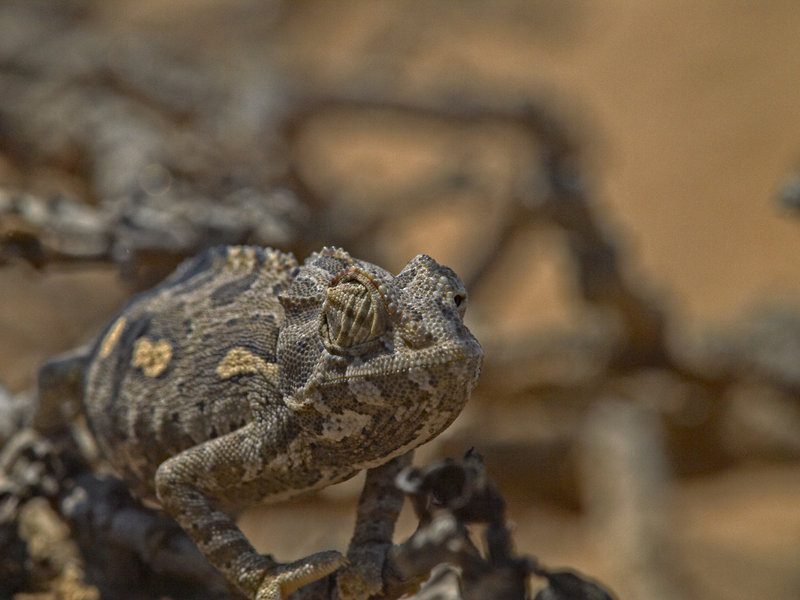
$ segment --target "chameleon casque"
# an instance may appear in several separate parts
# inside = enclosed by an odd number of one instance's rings
[[[484,352],[463,322],[467,293],[456,273],[425,255],[416,256],[396,277],[374,264],[357,260],[341,249],[324,248],[299,265],[292,255],[268,248],[234,246],[211,249],[185,262],[159,286],[132,299],[79,360],[80,372],[70,384],[82,397],[87,422],[107,460],[137,495],[155,499],[184,529],[211,563],[250,598],[278,600],[297,588],[331,573],[346,562],[338,551],[325,551],[285,564],[256,552],[235,523],[235,514],[248,505],[282,500],[348,479],[361,470],[376,467],[435,437],[457,417],[479,377]],[[40,372],[40,400],[64,402],[64,366],[54,363]]]

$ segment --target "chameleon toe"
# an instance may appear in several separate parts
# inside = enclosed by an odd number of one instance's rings
[[[278,565],[266,575],[256,596],[256,600],[282,600],[292,592],[305,585],[321,578],[333,572],[346,563],[346,558],[340,553],[336,551],[323,551],[290,563]]]

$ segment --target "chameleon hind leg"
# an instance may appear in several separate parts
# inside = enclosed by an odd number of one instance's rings
[[[83,346],[52,358],[40,368],[37,377],[37,403],[32,422],[34,429],[46,435],[64,432],[70,429],[76,417],[79,413],[83,395],[84,374],[90,360],[90,347]]]

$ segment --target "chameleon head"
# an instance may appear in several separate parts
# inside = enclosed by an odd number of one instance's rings
[[[326,249],[309,257],[290,287],[279,296],[284,309],[284,323],[277,343],[282,395],[288,407],[295,412],[304,429],[331,452],[359,466],[406,451],[436,436],[456,418],[476,383],[484,354],[479,344],[463,323],[467,297],[463,284],[454,272],[422,254],[414,259],[396,276],[368,262],[354,260],[343,250]]]

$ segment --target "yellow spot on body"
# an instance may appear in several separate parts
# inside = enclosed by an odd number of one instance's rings
[[[168,365],[172,357],[172,346],[165,340],[161,339],[154,343],[146,338],[140,338],[135,343],[132,362],[133,366],[141,368],[144,374],[150,377],[156,377],[162,373]]]
[[[119,339],[126,323],[126,318],[120,316],[108,331],[103,339],[101,343],[99,355],[100,359],[105,359],[111,354]]]
[[[250,247],[245,247],[235,246],[229,248],[227,253],[226,262],[228,267],[236,271],[240,271],[251,272],[255,266],[256,262],[256,253],[254,248]]]
[[[261,374],[268,380],[273,381],[277,378],[278,370],[278,366],[273,363],[268,363],[262,358],[243,348],[232,348],[220,362],[217,367],[216,372],[220,378],[225,379],[238,375],[249,374]]]

